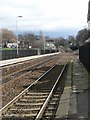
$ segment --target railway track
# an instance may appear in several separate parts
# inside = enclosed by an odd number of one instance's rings
[[[28,72],[33,71],[37,69],[42,66],[51,61],[51,59],[47,60],[46,60],[37,64],[32,65],[29,67],[25,69],[24,69],[12,74],[10,74],[2,79],[2,83],[0,84],[3,84],[8,81],[12,79],[18,78],[19,77],[24,74]]]
[[[39,64],[41,61],[37,64],[32,65],[32,67],[35,67],[31,69],[33,69],[34,70],[29,70],[23,69],[26,71],[19,76],[14,78],[14,76],[13,78],[11,77],[12,78],[8,81],[0,85],[0,86],[2,90],[2,107],[4,106],[9,102],[27,87],[35,81],[43,74],[54,65],[60,60],[61,60],[61,56],[54,56],[52,57],[42,61],[43,63],[44,64]],[[44,61],[47,61],[45,64]],[[28,66],[29,69],[31,66]],[[35,68],[36,66],[38,68]],[[14,75],[10,75],[12,76]]]
[[[56,57],[55,56],[51,58],[48,58],[42,61],[42,59],[38,62],[33,63],[35,62],[32,63],[32,60],[31,63],[29,62],[28,66],[24,67],[24,68],[17,71],[17,70],[12,73],[12,72],[7,75],[3,75],[2,73],[3,77],[2,75],[2,80],[0,84],[4,84],[4,83],[16,78],[21,77],[19,76],[23,75],[28,72],[33,71],[47,64],[48,64],[53,61]],[[26,64],[24,63],[19,63],[16,65],[22,64]],[[3,68],[2,67],[2,69],[3,69]],[[14,69],[14,68],[13,67],[13,69]]]
[[[1,109],[0,111],[2,115],[3,120],[22,119],[26,120],[27,119],[34,118],[32,119],[45,118],[53,118],[55,117],[55,113],[58,105],[59,99],[60,101],[60,96],[62,93],[63,89],[63,85],[61,85],[60,80],[64,72],[67,67],[67,63],[61,64],[61,60],[56,64],[54,65],[46,72],[34,82],[30,85],[22,92],[16,97]]]

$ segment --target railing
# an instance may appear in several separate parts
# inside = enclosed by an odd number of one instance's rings
[[[85,44],[79,47],[79,58],[82,63],[88,71],[90,74],[90,42],[86,42]]]

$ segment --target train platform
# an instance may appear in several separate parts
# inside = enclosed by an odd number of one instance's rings
[[[68,71],[67,79],[66,81],[64,90],[60,100],[59,106],[56,113],[56,118],[59,118],[71,120],[88,120],[89,111],[88,106],[88,95],[90,91],[89,92],[88,85],[88,80],[89,80],[87,71],[86,70],[80,62],[81,61],[75,60],[71,63],[71,64]]]
[[[4,66],[13,64],[26,61],[37,58],[48,56],[57,55],[55,54],[60,54],[60,52],[55,52],[57,53],[52,53],[40,55],[36,55],[27,57],[17,58],[6,60],[1,60],[0,63],[0,67],[3,67]]]

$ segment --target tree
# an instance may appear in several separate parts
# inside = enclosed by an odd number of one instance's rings
[[[26,33],[18,35],[18,39],[20,43],[19,46],[21,48],[25,49],[29,49],[29,46],[34,46],[36,40],[36,36],[32,33]]]
[[[35,42],[35,46],[40,49],[43,50],[45,49],[46,44],[45,37],[42,31],[40,31],[38,38]]]
[[[76,38],[74,36],[70,35],[69,35],[67,39],[69,46],[72,42],[72,44],[76,44]]]
[[[7,43],[14,42],[12,43],[16,42],[16,37],[14,33],[12,33],[14,32],[5,28],[4,28],[0,31],[2,31],[2,44],[6,45]]]
[[[60,38],[56,38],[55,41],[55,45],[58,49],[59,46],[65,46],[65,39],[62,37],[58,37]]]
[[[90,37],[90,33],[87,29],[83,29],[79,31],[76,36],[76,40],[78,45],[80,45],[84,44],[84,42]]]

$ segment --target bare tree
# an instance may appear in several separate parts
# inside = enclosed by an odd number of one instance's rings
[[[12,33],[14,32],[5,28],[3,28],[2,30],[1,28],[2,34],[2,44],[4,44],[12,42],[14,42],[12,43],[16,42],[16,37],[14,33]]]
[[[20,45],[19,46],[24,49],[29,49],[29,46],[34,46],[36,40],[36,36],[32,33],[26,33],[18,35],[18,40],[20,41]]]

